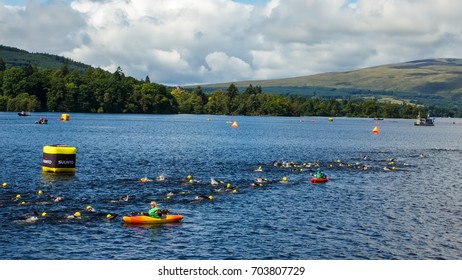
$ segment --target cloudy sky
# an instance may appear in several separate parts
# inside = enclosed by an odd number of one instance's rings
[[[15,0],[0,0],[0,44],[19,48],[32,52],[43,52],[60,55],[113,72],[119,65],[126,74],[142,80],[148,75],[151,81],[171,85],[178,85],[292,77],[328,72],[352,70],[372,66],[428,58],[447,57],[462,58],[462,1],[446,0],[256,0],[239,1],[225,0]]]

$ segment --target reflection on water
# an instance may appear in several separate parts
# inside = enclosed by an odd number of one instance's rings
[[[8,183],[0,189],[0,214],[3,220],[1,224],[0,247],[5,259],[373,259],[461,259],[461,191],[459,184],[461,177],[461,128],[452,124],[452,120],[437,120],[435,127],[415,127],[412,120],[385,120],[377,124],[373,120],[338,118],[329,123],[326,118],[293,118],[271,117],[235,117],[240,127],[232,130],[225,116],[213,116],[213,121],[207,121],[208,116],[179,115],[117,115],[73,114],[70,122],[52,122],[47,126],[37,126],[11,113],[0,113],[0,151],[0,181]],[[42,147],[54,143],[61,143],[77,147],[76,175],[41,173]],[[151,200],[157,201],[160,207],[185,216],[183,222],[161,225],[123,225],[122,216],[138,211],[147,211]],[[311,184],[309,179],[318,167],[331,178],[327,184]],[[76,212],[81,212],[81,219],[67,219]],[[42,114],[50,120],[58,118],[59,114]],[[96,213],[86,213],[85,208],[91,204]],[[106,213],[118,214],[114,220],[106,219]],[[379,125],[380,134],[372,134],[372,127]],[[165,177],[164,181],[155,180],[160,175]],[[144,176],[152,180],[139,182]]]

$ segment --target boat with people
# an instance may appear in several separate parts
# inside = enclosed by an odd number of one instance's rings
[[[325,183],[329,181],[327,180],[329,180],[327,176],[320,178],[312,177],[310,181],[310,182],[314,184],[317,183]]]
[[[35,124],[48,124],[48,120],[44,118],[41,118],[37,121],[35,121]]]
[[[328,181],[329,180],[327,175],[324,174],[324,172],[322,172],[320,168],[317,168],[317,170],[315,174],[312,174],[312,179],[311,177],[310,181],[312,184],[319,183],[324,183]]]
[[[22,116],[31,116],[30,112],[22,111],[17,113],[19,114],[17,115]]]
[[[165,215],[160,218],[156,218],[144,215],[134,216],[123,216],[123,219],[124,223],[131,224],[161,224],[181,221],[183,219],[183,215],[177,214],[171,215],[167,214],[169,215]]]
[[[421,117],[420,113],[419,113],[415,122],[414,123],[415,126],[434,126],[434,118],[430,118],[430,117],[428,114],[426,118],[425,117]]]

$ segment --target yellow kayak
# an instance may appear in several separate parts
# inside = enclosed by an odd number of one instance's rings
[[[124,222],[130,224],[159,224],[182,221],[183,217],[182,215],[177,214],[175,215],[166,215],[160,218],[155,218],[143,215],[144,216],[124,216],[123,219]]]

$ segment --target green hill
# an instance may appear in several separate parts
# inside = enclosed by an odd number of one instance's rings
[[[242,91],[250,85],[262,87],[263,92],[287,95],[299,95],[307,97],[313,97],[347,99],[353,98],[362,99],[368,99],[372,98],[389,102],[405,102],[414,104],[433,105],[444,107],[457,107],[462,108],[462,59],[445,58],[427,59],[367,68],[351,71],[326,73],[308,76],[281,79],[241,81],[215,84],[201,85],[205,92],[217,89],[226,89],[233,82]],[[32,53],[12,47],[0,45],[0,58],[5,62],[6,68],[17,66],[21,67],[30,65],[42,69],[60,69],[66,61],[70,70],[76,70],[82,73],[91,66],[60,56],[42,53]]]
[[[249,84],[261,86],[265,92],[270,92],[282,94],[313,95],[324,97],[343,98],[355,95],[365,98],[374,97],[411,102],[445,106],[462,105],[462,59],[442,58],[438,59],[427,59],[367,68],[345,72],[336,72],[282,79],[233,82],[238,88],[246,88]],[[204,85],[203,88],[220,88],[227,87],[230,83]]]
[[[7,68],[15,66],[22,67],[30,65],[42,69],[58,69],[62,66],[64,62],[68,61],[68,68],[71,70],[76,70],[80,72],[84,71],[91,66],[60,56],[42,53],[31,53],[17,48],[0,45],[0,57],[5,63]]]

